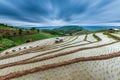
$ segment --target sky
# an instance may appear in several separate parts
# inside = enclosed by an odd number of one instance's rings
[[[34,26],[54,26],[73,25],[95,25],[114,26],[120,26],[120,0],[0,0],[0,23],[3,23],[15,26],[29,26],[27,27]]]

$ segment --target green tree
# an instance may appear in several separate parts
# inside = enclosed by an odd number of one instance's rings
[[[31,28],[32,32],[33,31],[37,29],[34,27]]]
[[[0,43],[2,43],[2,36],[0,36]]]
[[[21,29],[19,29],[19,35],[22,35],[23,30]]]
[[[38,28],[37,30],[38,34],[40,31]]]
[[[72,33],[70,31],[69,35],[72,36]]]
[[[15,33],[14,31],[13,36],[16,36],[16,32]]]
[[[11,33],[7,32],[5,33],[5,37],[9,39],[10,38],[10,34]]]
[[[27,34],[30,34],[30,31],[27,31]]]

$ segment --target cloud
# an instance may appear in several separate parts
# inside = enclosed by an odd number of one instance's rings
[[[55,26],[68,25],[72,24],[81,25],[118,25],[120,24],[120,4],[119,6],[120,0],[35,0],[0,0],[0,22],[5,23],[12,25],[19,26],[26,26],[24,25],[33,26],[50,26],[48,25]]]

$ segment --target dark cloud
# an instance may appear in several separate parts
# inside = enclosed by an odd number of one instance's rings
[[[4,21],[5,19],[7,24],[8,23],[14,25],[17,21],[21,23],[17,25],[21,25],[22,22],[24,22],[23,24],[27,25],[27,22],[29,26],[29,24],[44,25],[59,25],[76,24],[90,24],[97,23],[95,24],[103,23],[107,22],[107,23],[111,22],[118,23],[120,22],[119,17],[120,19],[120,4],[119,6],[120,1],[118,0],[0,0],[0,21],[2,22],[4,17]]]

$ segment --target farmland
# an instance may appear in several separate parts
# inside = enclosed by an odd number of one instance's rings
[[[105,34],[102,32],[98,32],[100,33],[93,33],[80,35],[70,36],[65,36],[60,38],[63,38],[63,42],[59,43],[55,43],[55,38],[51,38],[28,43],[11,48],[6,50],[0,54],[0,80],[9,80],[7,79],[14,80],[119,80],[120,78],[120,63],[119,65],[120,60],[119,55],[120,57],[120,34],[111,33]]]
[[[0,80],[120,80],[120,18],[119,20],[120,14],[120,0],[35,0],[0,0]]]
[[[1,52],[9,48],[17,46],[23,44],[28,42],[26,41],[30,42],[38,40],[40,40],[50,38],[58,36],[56,35],[48,34],[43,32],[39,30],[37,30],[33,28],[29,29],[31,30],[23,28],[19,28],[11,26],[6,25],[4,24],[0,24],[0,52]]]

